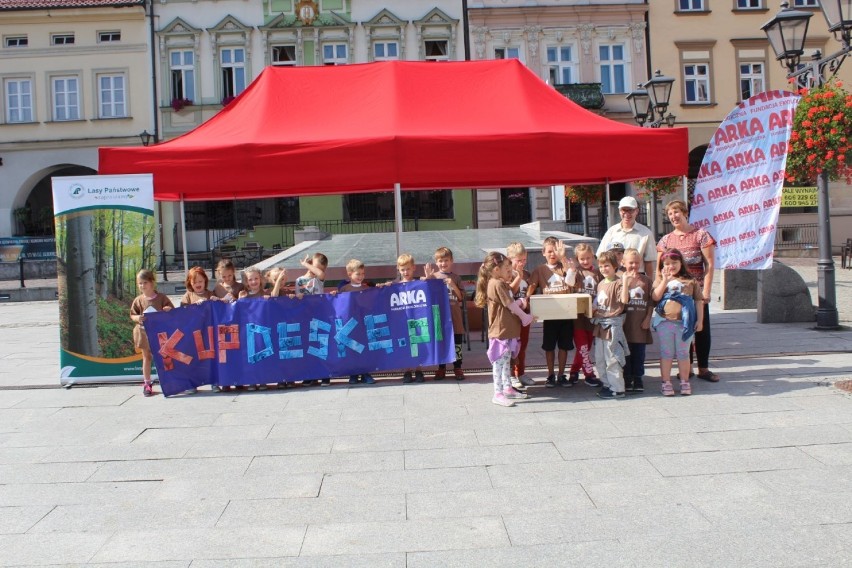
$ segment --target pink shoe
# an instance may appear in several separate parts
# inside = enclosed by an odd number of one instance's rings
[[[680,380],[680,394],[683,396],[688,396],[692,394],[691,387],[691,386],[688,380],[684,381],[685,380]]]
[[[661,391],[664,396],[674,396],[675,393],[672,385],[671,381],[663,381],[661,385]]]
[[[521,392],[512,387],[508,387],[503,390],[503,395],[508,399],[527,399],[530,397],[525,393]]]
[[[513,401],[509,399],[502,393],[496,393],[491,401],[495,404],[506,407],[511,407],[515,405]]]

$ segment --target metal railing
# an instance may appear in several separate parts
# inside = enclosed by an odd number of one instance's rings
[[[810,223],[806,224],[778,225],[775,237],[775,249],[785,250],[788,249],[801,249],[816,248],[818,241],[818,223]]]

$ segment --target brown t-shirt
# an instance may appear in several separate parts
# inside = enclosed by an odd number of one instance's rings
[[[208,300],[215,295],[210,290],[204,290],[200,295],[192,290],[187,290],[183,296],[180,301],[180,306],[185,306],[195,304],[201,301]]]
[[[451,315],[453,324],[453,330],[454,334],[460,334],[464,333],[464,328],[462,310],[462,299],[458,297],[451,288],[447,285]],[[460,277],[456,274],[451,272],[447,273],[436,271],[433,278],[447,280],[453,282],[460,291],[464,293],[463,283]]]
[[[610,281],[605,279],[598,283],[597,292],[595,299],[596,307],[593,313],[594,317],[613,317],[619,315],[624,312],[625,306],[621,301],[622,283],[620,277]],[[609,339],[609,331],[596,324],[593,331],[593,335],[598,338],[605,339]]]
[[[696,303],[696,309],[698,309],[698,302],[703,302],[703,298],[700,285],[698,285],[697,281],[692,279],[675,279],[668,283],[666,291],[678,291],[687,296],[691,296]],[[665,319],[672,321],[678,321],[682,319],[682,308],[679,303],[672,301],[667,301],[663,308]],[[659,285],[659,280],[654,284]]]
[[[514,302],[508,283],[497,278],[492,278],[488,281],[487,290],[487,307],[489,323],[488,334],[489,339],[507,339],[520,338],[521,328],[520,319],[507,308]]]
[[[557,263],[554,267],[544,264],[536,267],[530,275],[529,284],[527,291],[527,296],[534,293],[553,294],[568,294],[573,290],[565,283],[565,279],[566,272],[563,268],[561,263]]]
[[[575,282],[571,292],[576,293],[585,293],[592,297],[596,295],[597,286],[603,277],[599,271],[595,268],[588,270],[579,268],[575,278]],[[593,326],[589,318],[582,314],[578,314],[577,318],[574,322],[574,329],[578,330],[593,331]]]
[[[652,282],[646,275],[640,273],[637,277],[631,278],[628,283],[629,302],[625,309],[625,314],[624,330],[628,343],[653,344],[653,337],[650,329],[642,329],[642,322],[652,314],[654,305],[651,295],[652,291]]]
[[[363,291],[369,289],[369,286],[363,283],[359,285],[356,285],[350,282],[340,287],[339,291],[340,293],[349,292],[354,292]]]
[[[153,307],[158,311],[162,311],[166,307],[174,308],[174,307],[169,297],[162,293],[157,292],[155,297],[150,300],[143,295],[137,296],[133,301],[130,310],[131,316],[135,316],[142,315],[148,307]]]
[[[213,294],[220,298],[224,298],[229,292],[232,296],[232,301],[238,299],[239,293],[244,287],[241,283],[237,282],[234,283],[233,286],[229,286],[219,281],[213,291]]]
[[[705,229],[694,229],[684,234],[669,233],[663,236],[657,245],[657,252],[664,252],[670,248],[677,248],[682,254],[684,263],[691,276],[697,280],[699,287],[703,287],[706,268],[702,250],[717,243]]]

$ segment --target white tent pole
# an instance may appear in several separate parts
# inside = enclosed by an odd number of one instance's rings
[[[401,201],[401,183],[394,183],[394,195],[395,217],[396,248],[397,258],[401,253],[402,248],[401,245],[401,235],[403,231],[402,206]]]
[[[607,178],[605,182],[605,207],[604,212],[607,225],[611,225],[612,221],[610,218],[610,184]],[[606,227],[601,227],[601,231],[605,233]]]
[[[682,176],[683,198],[683,200],[689,207],[690,205],[688,198],[688,179],[686,175]]]
[[[186,226],[185,203],[183,194],[180,195],[180,216],[182,240],[184,270],[185,272],[189,270],[188,261],[187,238],[186,233]]]

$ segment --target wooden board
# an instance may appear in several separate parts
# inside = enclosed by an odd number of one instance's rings
[[[578,314],[584,314],[588,317],[592,317],[592,306],[591,297],[587,294],[553,294],[551,295],[535,295],[530,298],[530,304],[531,314],[540,320],[573,319],[577,319]]]

